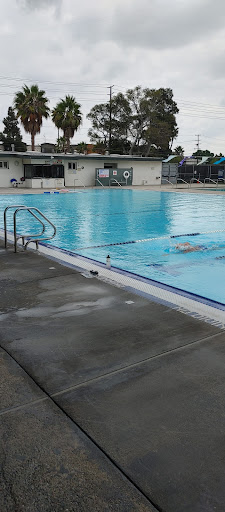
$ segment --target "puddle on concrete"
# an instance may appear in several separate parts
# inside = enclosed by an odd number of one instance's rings
[[[68,303],[58,307],[50,306],[39,306],[27,309],[21,309],[16,312],[16,315],[21,318],[25,318],[36,317],[36,318],[52,316],[55,317],[60,317],[87,314],[90,310],[102,310],[111,307],[115,300],[113,297],[105,297],[94,301],[83,301]]]
[[[5,320],[6,319],[10,316],[10,313],[0,313],[0,322]]]

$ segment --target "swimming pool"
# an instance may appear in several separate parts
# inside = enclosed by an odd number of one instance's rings
[[[220,192],[225,192],[225,188],[218,188],[216,187],[212,188],[206,187],[208,188],[203,187],[205,188],[200,188],[199,190],[209,191]]]
[[[188,292],[225,304],[225,198],[219,195],[195,194],[196,195],[182,193],[127,190],[93,190],[67,194],[53,194],[0,196],[0,211],[1,227],[3,227],[3,209],[10,204],[20,204],[36,206],[57,225],[57,236],[50,243],[55,246],[104,263],[109,253],[113,266]],[[29,216],[23,212],[18,223],[19,231],[24,224],[27,230],[36,231],[36,226],[31,227]],[[195,247],[200,245],[199,251],[187,253],[176,248],[176,244],[188,242]],[[197,236],[186,236],[196,232],[203,233]],[[154,238],[150,241],[139,240]],[[9,230],[13,224],[9,222]]]

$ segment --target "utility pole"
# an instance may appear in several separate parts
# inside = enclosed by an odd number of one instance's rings
[[[198,134],[196,135],[197,139],[196,143],[197,151],[200,149],[200,134]]]
[[[109,153],[111,148],[112,128],[112,88],[115,86],[113,85],[112,85],[108,87],[109,89],[109,97],[110,95],[109,102]]]

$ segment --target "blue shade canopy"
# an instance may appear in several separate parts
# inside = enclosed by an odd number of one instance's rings
[[[214,162],[214,166],[215,165],[219,164],[225,161],[225,157],[222,158],[218,160],[219,161]]]
[[[164,162],[168,162],[173,159],[176,158],[177,155],[171,155],[166,159],[162,161]]]

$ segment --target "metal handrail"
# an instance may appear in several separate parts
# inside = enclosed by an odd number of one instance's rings
[[[206,180],[210,180],[208,181],[214,183],[217,185],[218,188],[218,181],[213,180],[210,178],[205,178],[204,181],[204,186],[206,184]]]
[[[190,187],[190,183],[189,183],[184,180],[180,178],[177,178],[176,185],[176,189],[177,187],[177,181],[179,180],[188,185],[188,189]]]
[[[104,186],[98,178],[96,178],[96,180],[103,188]]]
[[[31,238],[31,236],[36,238],[37,237],[41,237],[44,233],[46,228],[45,224],[41,221],[37,215],[30,210],[36,210],[36,208],[34,207],[27,207],[26,210],[30,212],[33,217],[35,217],[42,226],[42,232],[34,235],[29,235],[31,234],[25,235],[21,235],[17,237],[16,236],[17,241],[17,243],[20,238],[22,239],[22,244],[24,247],[25,249],[24,243],[25,245],[25,238]],[[14,245],[15,243],[15,232],[14,234]],[[21,208],[17,209],[20,210],[21,210]],[[42,237],[41,239],[43,239]],[[15,213],[14,214],[15,216]]]
[[[173,183],[167,179],[163,177],[162,177],[160,185],[161,188],[162,184],[162,180],[166,181],[167,182],[173,186],[174,186],[174,183]]]
[[[56,228],[54,224],[42,213],[39,209],[32,206],[32,209],[37,211],[40,216],[47,221],[53,229],[53,234],[54,235],[43,238],[38,239],[31,238],[25,245],[24,247],[25,251],[27,247],[31,242],[35,242],[36,243],[36,247],[38,250],[38,243],[40,239],[42,243],[43,240],[52,240],[52,238],[54,238],[56,234]],[[42,222],[40,219],[38,220],[41,222]]]
[[[114,178],[110,178],[109,182],[109,186],[110,186],[111,182],[112,181],[116,182],[121,188],[122,185],[118,182],[119,181]]]
[[[29,243],[34,242],[36,243],[36,247],[38,250],[38,242],[41,241],[46,240],[50,240],[54,238],[56,234],[56,226],[42,213],[39,209],[35,207],[30,207],[33,209],[53,227],[53,234],[54,235],[43,238],[32,238],[29,240],[27,242],[24,247],[25,251]],[[14,214],[14,218],[16,218],[16,217],[15,212]],[[39,220],[41,219],[38,220],[41,222],[43,222]],[[31,211],[30,213],[32,213]]]
[[[75,178],[74,181],[74,189],[76,185],[75,186],[75,181],[80,181],[84,188],[85,188],[85,185],[80,178]]]
[[[34,214],[31,210],[35,210],[43,216],[43,214],[35,207],[26,207],[26,210],[33,216],[42,224],[43,228],[42,227],[42,232],[34,235],[21,235],[17,237],[16,232],[16,216],[17,212],[23,210],[23,208],[18,208],[14,213],[14,248],[16,253],[17,251],[17,243],[20,238],[22,238],[22,243],[24,247],[24,251],[26,248],[28,243],[32,242],[30,241],[35,241],[36,243],[36,249],[38,249],[38,240],[46,240],[50,238],[40,238],[43,234],[44,233],[46,228],[45,225],[38,216]],[[25,238],[29,238],[31,240],[25,244]]]
[[[30,211],[31,214],[33,216],[42,224],[42,232],[34,236],[40,236],[44,233],[45,229],[45,226],[43,222],[31,211],[29,210],[34,207],[28,207],[24,205],[11,205],[7,207],[6,207],[4,211],[4,232],[5,244],[5,248],[7,248],[7,217],[6,215],[8,210],[12,208],[16,208],[22,210],[26,210]],[[24,238],[26,238],[30,235],[24,235],[19,237],[16,239],[22,238],[22,242],[24,246]]]
[[[7,211],[11,208],[16,208],[13,216],[14,232],[14,249],[17,253],[17,244],[19,239],[22,238],[22,242],[25,251],[29,243],[35,242],[37,250],[39,241],[50,240],[56,235],[56,227],[38,208],[34,207],[28,207],[24,205],[11,205],[6,207],[4,211],[4,220],[5,242],[5,248],[7,248]],[[33,217],[35,217],[42,226],[42,232],[35,235],[23,235],[17,236],[16,216],[20,210],[24,211],[28,211]],[[34,211],[44,219],[49,224],[53,227],[53,232],[52,236],[45,237],[41,237],[45,231],[46,227],[42,220],[34,213]],[[29,238],[29,240],[25,243],[25,238]]]
[[[190,187],[192,183],[192,182],[197,181],[195,182],[199,183],[203,184],[203,182],[196,178],[192,178],[190,181]]]

